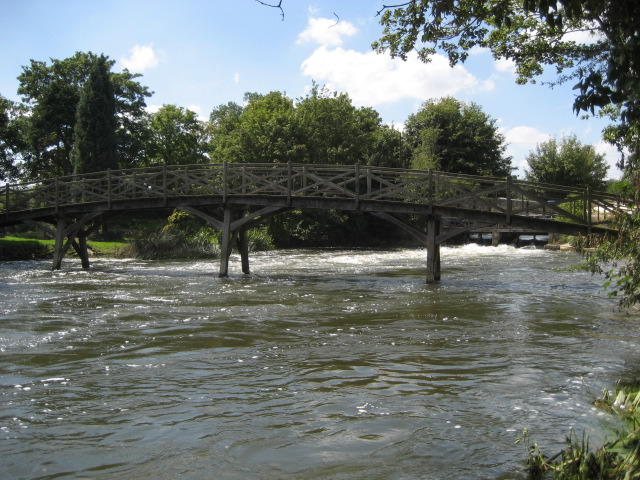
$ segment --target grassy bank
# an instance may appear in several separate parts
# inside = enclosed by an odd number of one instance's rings
[[[55,242],[52,240],[45,240],[12,236],[6,236],[0,239],[0,261],[30,260],[37,259],[50,259],[52,256]],[[111,242],[89,241],[88,244],[92,256],[107,257],[119,257],[125,250],[126,242]],[[75,251],[71,248],[68,255],[74,255]]]
[[[546,457],[536,443],[530,444],[526,430],[520,440],[524,442],[528,451],[528,467],[530,478],[534,480],[551,478],[559,480],[595,480],[608,479],[625,480],[640,479],[640,386],[636,383],[632,385],[619,386],[614,392],[604,391],[602,397],[594,401],[595,405],[613,415],[617,421],[615,427],[611,427],[611,436],[600,448],[594,450],[590,448],[588,438],[584,435],[580,438],[574,433],[567,437],[564,449],[551,458]]]

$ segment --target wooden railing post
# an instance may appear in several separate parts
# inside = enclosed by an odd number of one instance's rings
[[[60,204],[59,197],[59,177],[56,177],[55,180],[55,209],[56,215],[59,211],[59,202]]]
[[[291,204],[292,181],[292,166],[290,161],[288,161],[287,164],[287,193],[286,191],[287,199],[287,205],[290,206]]]
[[[107,199],[108,209],[112,209],[112,174],[111,169],[107,169]]]
[[[133,199],[135,199],[137,196],[136,192],[137,176],[135,170],[132,174],[133,179],[132,184],[132,190],[131,194]]]
[[[429,208],[429,214],[430,216],[433,212],[433,206],[435,199],[434,185],[433,178],[433,172],[430,168],[428,171],[428,188],[427,197]]]
[[[226,204],[227,200],[227,165],[228,165],[226,161],[224,161],[223,164],[223,204],[227,205]]]
[[[163,206],[167,206],[167,199],[168,191],[167,193],[168,188],[167,183],[167,171],[166,164],[163,164]]]
[[[592,228],[592,198],[591,187],[587,187],[587,196],[586,200],[587,204],[587,223],[588,233],[591,234]]]
[[[358,209],[360,204],[360,164],[356,162],[355,169],[355,196],[356,209]]]
[[[511,183],[512,181],[511,176],[507,176],[506,179],[506,199],[507,205],[506,221],[507,225],[510,225],[511,221],[512,204],[511,193],[512,189],[511,187]]]
[[[9,203],[10,199],[10,187],[8,182],[5,186],[5,213],[7,220],[9,219],[10,207]]]

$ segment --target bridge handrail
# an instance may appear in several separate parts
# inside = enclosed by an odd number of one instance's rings
[[[362,165],[341,165],[250,163],[218,163],[163,166],[105,171],[80,175],[73,175],[16,184],[7,184],[0,188],[0,214],[8,218],[12,213],[45,209],[58,208],[81,203],[105,203],[109,208],[116,202],[147,198],[151,199],[202,196],[222,197],[223,201],[232,196],[282,196],[289,200],[296,197],[315,197],[349,199],[358,202],[366,201],[405,202],[502,212],[506,215],[551,215],[560,216],[576,223],[589,224],[600,221],[600,212],[605,217],[617,210],[627,202],[612,194],[588,189],[530,182],[511,178],[488,177],[423,170],[403,169]],[[593,219],[595,207],[597,218]]]

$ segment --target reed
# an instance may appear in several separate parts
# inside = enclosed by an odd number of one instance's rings
[[[620,421],[620,427],[613,430],[613,437],[596,450],[590,448],[588,438],[584,433],[580,439],[573,431],[566,439],[565,448],[551,458],[546,458],[537,444],[530,442],[529,432],[525,430],[515,443],[523,443],[527,449],[527,469],[532,480],[551,478],[559,480],[629,480],[640,479],[640,388],[618,387],[614,392],[604,389],[602,397],[594,403],[616,416]]]

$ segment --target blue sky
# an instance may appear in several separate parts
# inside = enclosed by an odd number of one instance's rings
[[[615,150],[601,141],[601,131],[607,122],[599,119],[582,120],[573,113],[571,84],[553,89],[540,85],[516,86],[512,65],[504,61],[495,61],[488,51],[475,51],[464,65],[451,68],[444,57],[436,56],[429,65],[412,58],[405,62],[374,53],[369,45],[380,36],[382,29],[375,15],[384,2],[376,0],[283,0],[284,20],[278,9],[263,6],[253,0],[13,0],[0,0],[3,27],[0,31],[0,94],[17,101],[18,76],[30,60],[64,59],[78,51],[102,53],[116,61],[115,71],[126,68],[143,76],[138,80],[156,93],[147,102],[151,109],[168,103],[190,108],[206,119],[215,106],[232,101],[242,103],[244,92],[280,91],[295,99],[305,95],[313,81],[334,90],[347,92],[357,106],[368,106],[378,111],[384,122],[400,125],[428,99],[449,96],[478,104],[494,119],[509,144],[508,151],[522,175],[526,155],[540,142],[574,133],[582,143],[594,145],[598,152],[605,154],[610,165],[609,177],[619,178],[620,174],[614,166],[617,156]]]

